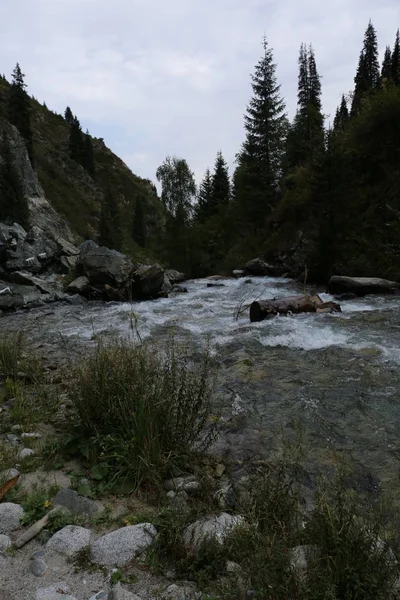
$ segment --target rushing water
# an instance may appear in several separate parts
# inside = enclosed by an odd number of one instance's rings
[[[23,327],[33,341],[52,352],[63,343],[66,347],[75,342],[91,344],[93,338],[100,334],[132,335],[132,324],[135,318],[141,338],[164,339],[173,329],[178,337],[190,336],[196,344],[210,343],[215,359],[220,364],[219,397],[225,411],[238,416],[237,426],[227,432],[225,451],[234,456],[253,453],[267,456],[278,449],[282,434],[292,437],[300,425],[307,435],[311,463],[329,465],[336,453],[353,456],[364,472],[367,481],[379,481],[399,487],[399,470],[400,442],[398,432],[400,421],[399,387],[400,383],[400,297],[372,297],[342,302],[342,314],[308,314],[277,318],[255,324],[250,323],[247,305],[256,298],[262,299],[302,293],[301,287],[291,280],[279,278],[252,278],[251,283],[242,280],[224,280],[220,287],[206,287],[210,280],[196,280],[185,283],[188,293],[161,300],[131,304],[93,303],[86,306],[59,306],[6,316],[0,323],[8,328]],[[241,306],[244,310],[235,318]]]

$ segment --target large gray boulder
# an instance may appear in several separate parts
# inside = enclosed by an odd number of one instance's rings
[[[105,247],[93,246],[88,247],[86,244],[80,251],[77,263],[77,270],[80,275],[85,275],[93,286],[100,285],[108,285],[114,288],[120,288],[128,284],[135,270],[135,267],[130,259],[125,255],[115,250],[111,250]]]
[[[10,282],[26,286],[33,286],[37,288],[42,294],[50,294],[56,291],[55,287],[48,282],[41,278],[37,277],[29,272],[21,271],[17,271],[10,274],[9,277]]]
[[[332,294],[353,293],[358,296],[363,296],[369,294],[385,294],[396,293],[396,290],[400,290],[400,283],[395,282],[379,278],[356,277],[340,276],[332,276],[328,284],[328,292]]]
[[[176,270],[172,269],[165,270],[165,274],[172,285],[185,281],[187,278],[185,274]]]
[[[85,276],[80,276],[69,284],[67,288],[67,292],[74,294],[81,294],[85,295],[88,291],[89,287],[89,279]]]
[[[3,253],[2,265],[5,270],[10,272],[17,271],[27,271],[31,273],[39,273],[43,271],[55,260],[57,253],[57,245],[55,241],[49,238],[36,226],[33,226],[24,238],[20,237],[13,238]]]
[[[90,530],[80,526],[69,525],[56,532],[49,540],[46,545],[47,549],[52,550],[60,554],[67,556],[72,556],[88,546],[90,542],[91,532]]]
[[[152,544],[157,532],[154,526],[149,523],[144,523],[137,525],[124,527],[107,534],[91,544],[90,548],[92,561],[99,565],[110,566],[123,566],[142,553]]]
[[[0,281],[0,310],[4,310],[6,311],[29,307],[36,307],[41,305],[43,301],[49,301],[55,298],[51,295],[47,294],[42,294],[36,287],[30,286],[26,286]]]
[[[20,522],[24,515],[25,514],[23,508],[18,504],[8,502],[0,503],[0,534],[4,534],[7,535],[18,529],[20,526]]]
[[[245,522],[244,518],[240,516],[233,516],[226,513],[222,513],[217,516],[207,517],[197,521],[188,526],[184,532],[183,539],[185,547],[189,550],[196,551],[207,541],[216,541],[222,544],[230,533],[236,528],[244,524]]]
[[[245,264],[244,269],[246,275],[261,276],[272,276],[276,275],[277,271],[275,267],[267,263],[260,258],[256,258],[249,261]]]
[[[139,298],[156,298],[160,293],[169,291],[167,282],[170,281],[165,276],[164,270],[158,265],[151,266],[149,265],[140,265],[136,270],[134,274],[135,286],[135,291]]]

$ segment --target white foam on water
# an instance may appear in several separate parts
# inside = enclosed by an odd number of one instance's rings
[[[332,346],[342,346],[349,345],[350,337],[348,334],[336,332],[332,328],[314,320],[319,319],[319,315],[313,315],[314,322],[310,322],[310,317],[306,317],[299,315],[294,317],[278,317],[270,321],[265,322],[266,327],[270,326],[260,338],[260,342],[265,346],[285,346],[291,348],[306,350],[316,350],[326,348]]]

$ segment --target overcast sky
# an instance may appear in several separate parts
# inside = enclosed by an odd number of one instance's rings
[[[342,94],[351,90],[364,33],[370,17],[377,28],[381,55],[386,44],[393,45],[396,30],[400,23],[400,1],[396,0],[288,0],[15,0],[2,0],[0,25],[2,57],[0,69],[8,78],[17,60],[25,73],[28,91],[50,108],[63,113],[67,104],[94,136],[104,138],[107,145],[124,160],[136,174],[155,180],[155,170],[168,154],[185,157],[199,180],[207,166],[212,166],[218,150],[222,150],[232,170],[235,156],[243,140],[243,114],[251,94],[250,75],[262,53],[261,40],[264,33],[274,51],[278,80],[281,84],[289,115],[293,116],[296,107],[297,61],[300,42],[313,44],[322,81],[324,113],[332,117]]]

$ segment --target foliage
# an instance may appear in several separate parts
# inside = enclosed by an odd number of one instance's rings
[[[74,368],[74,385],[70,395],[75,412],[73,423],[79,423],[82,451],[97,465],[96,470],[103,477],[128,478],[134,488],[145,481],[158,482],[173,465],[179,465],[188,456],[208,446],[212,438],[212,428],[208,423],[211,407],[213,380],[209,353],[191,359],[188,347],[180,348],[172,339],[165,348],[157,350],[147,346],[136,346],[129,342],[118,340],[108,344],[100,342],[95,353]],[[70,444],[76,446],[77,440],[74,436]]]
[[[8,131],[4,128],[1,133],[0,148],[0,221],[12,223],[17,222],[27,229],[29,226],[29,212],[28,203],[20,174],[15,162],[12,150]]]
[[[20,370],[20,362],[22,357],[23,341],[23,336],[22,332],[19,332],[14,335],[10,334],[2,336],[0,340],[0,376],[5,379],[9,378],[16,379],[17,375]]]
[[[8,100],[8,116],[10,123],[17,128],[25,142],[29,157],[33,165],[33,137],[31,123],[31,111],[30,100],[26,90],[26,85],[24,81],[25,74],[23,74],[19,64],[17,63],[12,74],[12,83],[9,89]]]

